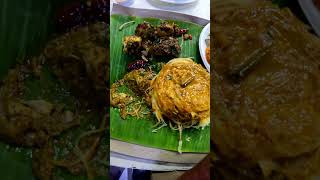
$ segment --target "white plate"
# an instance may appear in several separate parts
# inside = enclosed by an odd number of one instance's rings
[[[175,4],[186,4],[195,2],[198,0],[158,0],[158,1],[166,3]]]
[[[313,0],[298,0],[300,5],[306,16],[308,20],[319,37],[320,35],[320,9],[317,8],[314,3]]]
[[[210,65],[207,60],[206,57],[206,50],[207,46],[205,41],[208,37],[210,33],[210,23],[206,25],[203,29],[200,35],[199,42],[199,49],[200,53],[203,63],[208,71],[209,73],[210,71]]]

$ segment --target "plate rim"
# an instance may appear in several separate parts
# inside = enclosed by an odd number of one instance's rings
[[[129,168],[135,168],[147,170],[160,171],[165,171],[186,170],[190,169],[198,163],[210,153],[184,153],[180,154],[177,152],[148,147],[119,140],[114,139],[110,138],[110,165],[115,166]],[[147,155],[151,153],[152,157],[146,159]]]
[[[206,57],[205,50],[206,48],[205,39],[210,33],[210,23],[208,23],[203,29],[201,32],[199,39],[199,49],[200,55],[202,59],[202,61],[208,71],[209,73],[210,71],[210,65],[207,60]]]
[[[180,5],[184,4],[188,4],[193,3],[199,0],[185,0],[184,2],[180,1],[180,2],[176,0],[159,0],[160,2],[174,4]]]

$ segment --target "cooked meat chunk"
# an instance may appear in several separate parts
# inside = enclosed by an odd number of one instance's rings
[[[162,22],[158,27],[157,25],[155,32],[154,32],[156,36],[156,37],[160,38],[161,37],[172,37],[176,35],[175,32],[178,30],[175,30],[179,27],[176,24],[167,22]]]
[[[168,37],[170,38],[162,38],[152,44],[152,46],[149,51],[149,53],[154,55],[155,56],[164,56],[174,58],[179,56],[181,52],[181,47],[180,47],[178,39],[176,38]]]
[[[131,55],[133,55],[141,53],[142,40],[141,37],[137,36],[128,36],[124,38],[123,45],[123,51],[128,54]]]
[[[141,37],[143,39],[154,39],[155,37],[155,30],[154,25],[153,27],[150,23],[146,22],[144,22],[142,23],[137,25],[135,32],[135,35]]]
[[[179,56],[181,52],[181,48],[179,43],[178,38],[187,33],[189,31],[186,29],[180,29],[178,25],[172,22],[168,22],[164,21],[160,25],[156,26],[152,26],[150,23],[146,22],[137,25],[135,32],[135,35],[125,37],[123,41],[123,51],[128,54],[131,55],[150,57],[165,57],[169,59],[174,58]],[[191,37],[187,39],[192,39]]]

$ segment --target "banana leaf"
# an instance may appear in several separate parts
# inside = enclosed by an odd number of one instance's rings
[[[163,127],[155,133],[152,131],[156,122],[155,118],[145,118],[127,117],[124,121],[120,116],[119,109],[115,108],[110,108],[110,132],[111,138],[135,144],[162,149],[174,151],[177,151],[179,136],[179,132],[173,130],[168,127]],[[122,78],[127,71],[127,65],[136,58],[127,55],[122,52],[122,41],[125,36],[134,34],[135,29],[138,23],[145,21],[149,22],[154,25],[159,24],[162,20],[154,18],[147,18],[127,16],[115,14],[111,16],[110,25],[110,80],[111,84]],[[207,127],[203,129],[184,129],[182,135],[183,144],[182,147],[182,152],[207,153],[210,149],[210,128]],[[181,37],[179,40],[182,45],[182,51],[179,57],[192,57],[196,62],[200,63],[202,62],[199,54],[198,45],[198,39],[203,26],[188,22],[178,21],[173,21],[182,28],[189,28],[189,34],[192,34],[193,39],[188,41],[181,42]],[[118,28],[123,24],[130,21],[135,21],[135,23],[125,27],[121,32]]]
[[[41,51],[45,44],[55,32],[55,28],[53,22],[53,15],[56,10],[72,0],[29,0],[25,1],[17,0],[2,0],[0,3],[0,58],[0,80],[5,76],[10,68],[14,67],[17,61],[26,59],[32,56],[37,56]],[[6,180],[18,180],[22,179],[29,180],[36,179],[32,173],[32,150],[29,148],[23,148],[0,142],[0,169],[1,179]],[[27,89],[24,95],[26,99],[43,99],[67,105],[70,105],[74,99],[68,92],[64,90],[63,85],[52,78],[49,72],[44,71],[44,79],[38,80],[31,79],[26,82]],[[79,180],[83,180],[88,179],[84,176],[76,176],[62,169],[56,169],[54,179]],[[62,135],[61,138],[70,135],[77,136],[88,128],[86,124],[70,132]],[[102,147],[109,150],[108,141],[109,137],[104,137],[103,141],[107,143]],[[98,119],[93,115],[88,115],[83,118],[95,121]],[[108,177],[99,177],[95,179],[105,179]],[[64,147],[55,147],[61,149]]]

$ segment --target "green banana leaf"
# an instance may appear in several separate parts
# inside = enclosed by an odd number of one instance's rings
[[[53,25],[53,14],[56,10],[72,0],[27,0],[23,1],[19,0],[0,0],[0,80],[6,75],[9,69],[13,67],[17,61],[33,56],[37,56],[41,51],[45,44],[55,32],[55,28]],[[35,179],[32,173],[32,150],[27,148],[22,148],[0,142],[0,171],[1,179],[6,180],[22,180],[20,179],[30,180]],[[54,102],[71,105],[74,98],[68,92],[64,91],[63,85],[52,78],[49,72],[44,71],[44,79],[38,80],[31,79],[26,82],[27,89],[24,95],[26,99],[41,98]],[[84,176],[75,176],[62,169],[56,169],[55,175],[55,179],[78,180],[83,180],[88,179]],[[86,129],[88,128],[86,124],[72,132],[64,134],[60,138],[72,135],[76,137]],[[109,151],[108,141],[110,137],[104,137],[103,141],[107,143],[102,147]],[[98,119],[93,115],[86,115],[84,119],[90,119],[94,122]],[[105,179],[108,177],[99,177],[95,179]],[[58,147],[58,149],[63,149],[63,147]]]
[[[156,122],[155,118],[138,119],[135,117],[127,117],[124,121],[120,116],[119,109],[111,108],[110,111],[110,134],[112,138],[127,142],[145,146],[168,150],[177,151],[179,136],[179,132],[173,130],[168,127],[163,127],[155,133],[152,131]],[[110,82],[113,83],[123,77],[127,71],[127,64],[136,59],[127,55],[122,52],[122,40],[125,36],[134,34],[135,29],[138,23],[145,21],[149,22],[155,25],[160,23],[161,19],[135,17],[120,15],[112,15],[110,22]],[[182,148],[182,152],[206,153],[210,151],[210,128],[208,127],[202,129],[187,129],[183,130],[182,136],[183,143]],[[198,39],[203,26],[187,22],[177,21],[173,21],[181,27],[189,29],[189,33],[193,35],[193,39],[188,41],[184,41],[182,45],[182,51],[180,57],[193,57],[197,63],[202,63],[199,53],[198,46]],[[135,23],[128,26],[121,31],[119,31],[119,27],[123,24],[130,21],[135,21]]]

